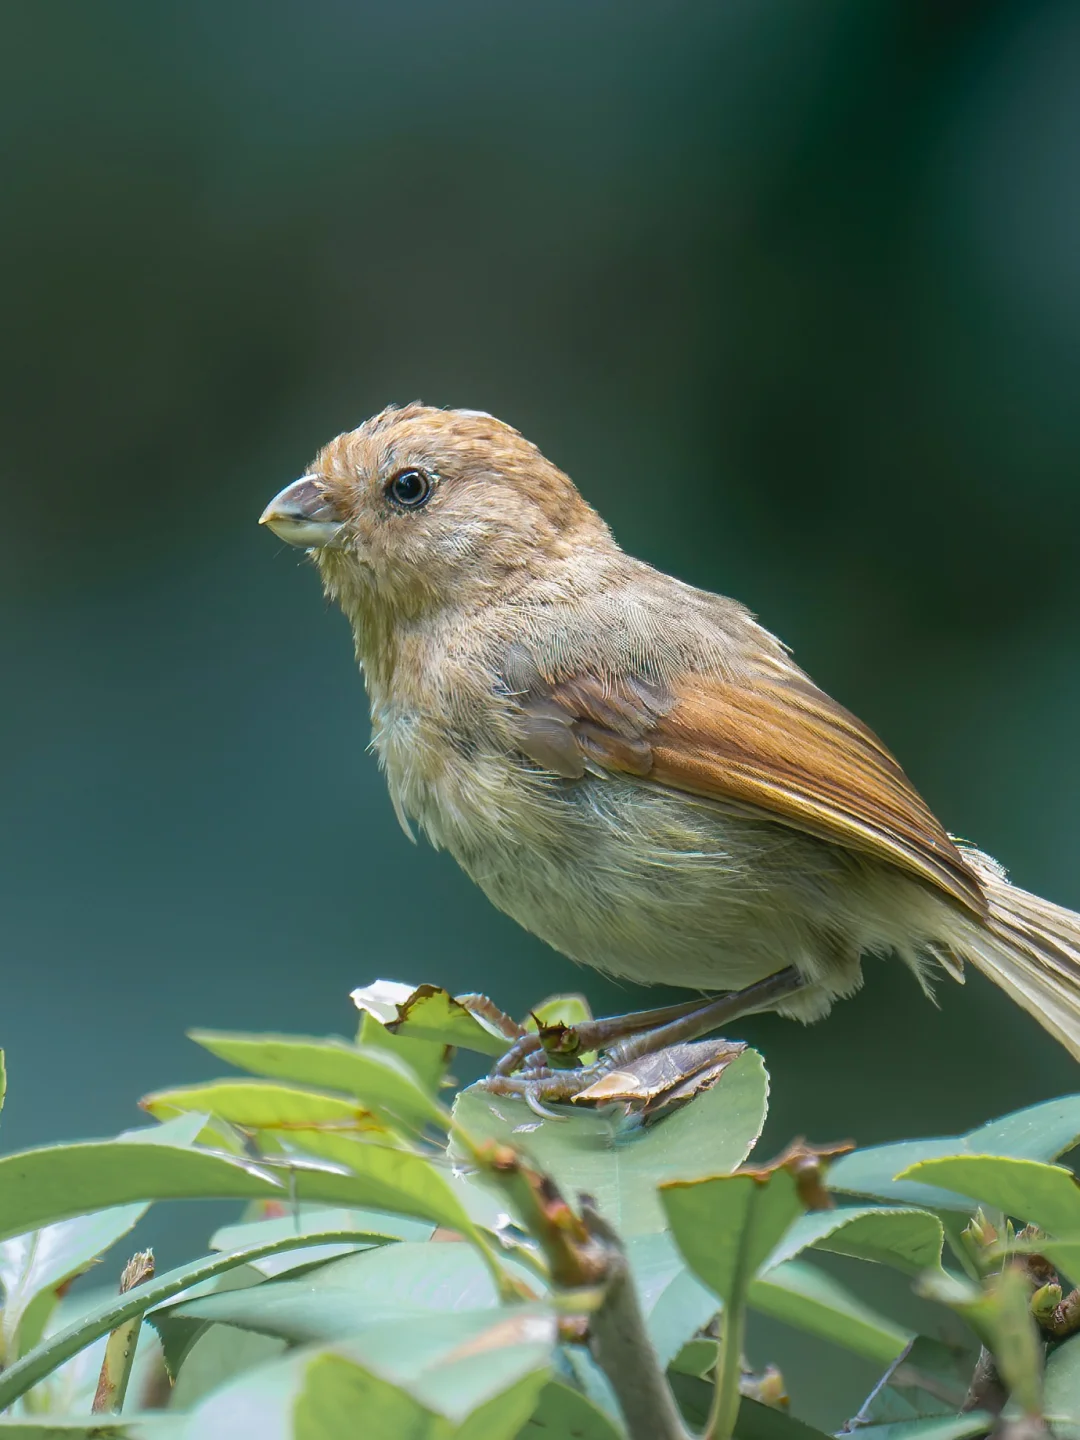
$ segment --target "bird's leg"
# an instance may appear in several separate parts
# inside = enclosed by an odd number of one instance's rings
[[[769,1008],[801,988],[806,983],[796,967],[790,967],[738,991],[727,992],[711,999],[579,1024],[572,1028],[576,1053],[602,1049],[602,1057],[596,1064],[575,1069],[557,1069],[548,1064],[542,1034],[523,1037],[501,1058],[483,1085],[494,1093],[524,1095],[535,1101],[568,1101],[603,1076],[663,1049],[698,1039],[739,1016]],[[565,1032],[559,1036],[558,1052],[565,1055],[569,1048]]]
[[[492,1076],[508,1076],[522,1068],[547,1067],[550,1061],[563,1058],[564,1064],[555,1068],[566,1068],[566,1057],[602,1048],[617,1040],[653,1029],[697,1012],[706,1002],[699,997],[676,1005],[629,1013],[621,1016],[583,1022],[571,1027],[552,1026],[523,1034],[496,1063],[491,1072]]]
[[[795,967],[789,967],[739,991],[728,992],[705,1003],[689,1014],[669,1021],[643,1034],[632,1035],[606,1052],[610,1069],[673,1045],[698,1039],[731,1020],[760,1010],[772,1008],[775,1003],[802,988],[806,981]]]

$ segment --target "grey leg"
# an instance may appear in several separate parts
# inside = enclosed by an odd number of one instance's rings
[[[605,1051],[601,1060],[593,1066],[563,1069],[549,1066],[542,1036],[531,1034],[515,1043],[482,1084],[493,1093],[523,1095],[533,1100],[565,1101],[595,1082],[602,1075],[645,1056],[701,1037],[743,1015],[770,1008],[805,984],[797,969],[789,967],[742,990],[666,1008],[587,1022],[573,1027],[571,1041],[559,1034],[558,1057],[599,1049]]]

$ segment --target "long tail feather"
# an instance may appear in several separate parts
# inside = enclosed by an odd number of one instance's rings
[[[965,859],[978,873],[991,909],[984,927],[964,945],[964,956],[1031,1014],[1080,1061],[1080,915],[1011,885],[997,863],[977,851],[965,850]]]

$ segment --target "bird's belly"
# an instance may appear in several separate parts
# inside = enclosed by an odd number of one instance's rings
[[[490,809],[477,825],[447,824],[443,813],[432,836],[452,852],[493,903],[557,949],[576,960],[637,982],[670,984],[705,990],[739,988],[794,962],[815,943],[814,924],[824,896],[841,882],[844,862],[834,849],[788,828],[727,813],[710,803],[612,778],[546,784],[500,807],[499,823],[492,827]]]

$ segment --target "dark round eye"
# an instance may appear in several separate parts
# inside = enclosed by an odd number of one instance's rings
[[[418,508],[426,502],[432,493],[432,481],[426,473],[416,468],[407,468],[396,473],[388,483],[386,493],[397,504],[406,508]]]

